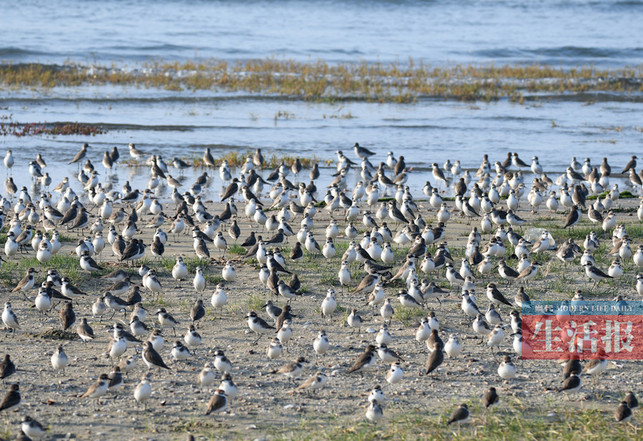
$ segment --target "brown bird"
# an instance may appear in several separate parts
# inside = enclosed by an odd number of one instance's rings
[[[627,401],[622,401],[616,410],[614,415],[617,422],[620,423],[626,423],[630,421],[632,417],[632,411],[629,407]]]
[[[444,360],[444,356],[443,352],[440,348],[439,350],[434,350],[429,356],[426,367],[425,375],[427,375],[436,369],[442,364]]]
[[[282,310],[281,314],[278,317],[276,321],[275,328],[277,332],[278,332],[286,321],[291,320],[294,316],[293,317],[291,313],[291,309],[290,305],[286,304]]]
[[[278,287],[279,283],[279,279],[277,273],[274,268],[270,270],[270,271],[268,279],[266,283],[267,287],[273,294],[278,295],[279,295]]]
[[[109,381],[107,374],[103,373],[94,384],[91,385],[88,389],[80,398],[98,398],[98,403],[100,406],[100,398],[107,393],[108,389]]]
[[[298,357],[297,361],[289,363],[283,366],[278,370],[274,372],[278,374],[283,374],[291,380],[294,380],[303,369],[303,363],[307,363],[307,360],[303,357]]]
[[[631,391],[629,392],[628,392],[624,399],[627,403],[629,408],[633,410],[634,409],[638,408],[638,401],[633,392]]]
[[[364,277],[356,289],[352,292],[353,294],[358,293],[364,291],[368,291],[372,290],[381,277],[377,274],[369,274]]]
[[[166,369],[170,369],[165,363],[162,358],[158,353],[153,347],[151,342],[147,341],[145,343],[145,348],[143,352],[143,359],[148,368],[151,368],[155,366],[161,368]]]
[[[374,367],[375,361],[375,346],[371,344],[366,349],[364,353],[357,359],[353,365],[346,373],[359,372],[362,377],[363,375],[363,371],[372,367]]]
[[[190,314],[193,324],[205,316],[205,309],[203,305],[203,301],[200,299],[198,299],[195,304],[192,308]]]
[[[9,390],[0,403],[0,412],[5,410],[9,410],[17,408],[21,402],[21,396],[19,392],[19,384],[12,384]]]
[[[219,389],[215,393],[210,400],[208,404],[208,408],[205,415],[208,415],[213,412],[222,412],[226,410],[228,405],[228,400],[226,395],[223,390]]]
[[[89,145],[87,143],[83,143],[81,149],[69,163],[69,164],[76,163],[84,158],[85,158]]]
[[[494,387],[490,387],[488,391],[485,394],[483,399],[483,403],[486,409],[494,406],[498,404],[499,402],[499,397]]]
[[[90,341],[94,339],[94,334],[93,330],[89,325],[86,318],[82,318],[80,324],[76,327],[76,331],[80,338],[85,342]]]
[[[470,415],[467,404],[461,404],[459,408],[454,411],[451,417],[447,422],[447,426],[453,423],[461,424],[465,424],[470,422]]]
[[[72,303],[67,301],[61,310],[60,309],[59,315],[61,322],[62,330],[65,331],[74,325],[76,321],[76,316],[73,310]]]
[[[575,392],[579,390],[581,386],[581,380],[579,376],[577,371],[573,371],[569,377],[565,379],[561,387],[556,391],[568,393]]]
[[[24,278],[20,280],[20,281],[16,286],[11,292],[25,291],[32,288],[34,285],[34,275],[37,271],[33,268],[29,268]]]
[[[323,374],[319,373],[318,374],[312,375],[303,383],[296,388],[296,390],[308,390],[316,393],[316,391],[324,386],[326,382],[326,378]]]
[[[4,359],[0,364],[0,380],[4,380],[15,373],[16,369],[15,365],[11,359],[9,354],[6,354]]]
[[[630,160],[626,165],[622,171],[621,174],[624,174],[631,170],[635,169],[637,164],[637,158],[634,154],[634,156],[632,156]]]
[[[426,343],[428,350],[432,352],[437,351],[441,351],[444,347],[444,343],[438,333],[438,329],[432,329],[431,333]]]

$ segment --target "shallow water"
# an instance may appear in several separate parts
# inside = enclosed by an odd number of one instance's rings
[[[15,120],[58,121],[79,121],[103,125],[109,132],[88,138],[73,136],[47,137],[0,137],[0,149],[13,147],[17,162],[25,164],[43,149],[46,160],[58,156],[71,160],[85,139],[91,146],[89,157],[98,169],[104,151],[118,145],[123,157],[127,157],[127,143],[133,142],[146,153],[160,154],[168,160],[175,156],[186,158],[201,158],[206,146],[211,146],[214,155],[235,150],[245,152],[260,147],[267,154],[299,155],[324,159],[337,159],[336,151],[341,150],[355,160],[352,144],[356,141],[378,153],[373,162],[384,161],[388,150],[404,156],[408,164],[416,168],[409,176],[411,186],[420,187],[429,177],[429,163],[460,159],[464,168],[477,168],[485,152],[492,161],[504,159],[507,151],[516,151],[529,164],[533,154],[537,154],[543,167],[554,177],[568,166],[571,156],[588,157],[598,166],[603,156],[608,156],[615,169],[623,166],[631,155],[641,151],[640,104],[603,102],[587,105],[571,101],[554,101],[536,105],[523,105],[506,102],[469,104],[449,101],[424,101],[412,105],[400,104],[346,103],[340,105],[259,99],[223,99],[203,97],[197,100],[176,99],[162,91],[153,99],[114,98],[107,100],[88,98],[60,99],[54,96],[32,100],[18,98],[6,100]],[[73,165],[56,170],[54,177],[77,170]]]
[[[517,62],[558,64],[637,65],[643,61],[643,35],[640,31],[643,1],[483,1],[425,1],[421,0],[375,1],[233,1],[121,1],[25,0],[3,9],[3,38],[0,44],[0,59],[59,63],[69,58],[81,61],[131,62],[151,59],[221,58],[226,60],[261,58],[271,55],[302,60],[321,58],[327,62],[356,61],[406,62],[410,58],[428,63],[513,63]]]

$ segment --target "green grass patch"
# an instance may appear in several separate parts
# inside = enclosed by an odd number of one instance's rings
[[[628,441],[641,438],[641,429],[631,424],[617,425],[614,420],[613,411],[598,409],[580,409],[575,405],[535,409],[513,403],[508,407],[503,403],[499,409],[491,411],[484,409],[481,405],[469,403],[472,423],[461,427],[445,424],[456,405],[436,410],[429,408],[425,411],[401,412],[388,406],[384,407],[385,419],[377,424],[368,423],[363,415],[365,411],[358,407],[353,417],[343,417],[316,414],[315,418],[309,417],[302,417],[296,426],[273,426],[267,430],[273,440],[292,440],[297,441],[322,440],[365,441],[386,439],[397,440],[414,440],[421,439],[461,441],[474,439],[484,441],[509,440],[595,441],[608,439]]]
[[[53,255],[48,263],[42,265],[36,258],[33,252],[30,255],[26,254],[17,254],[21,258],[17,260],[9,260],[0,267],[0,280],[7,286],[14,284],[24,276],[27,270],[32,267],[41,272],[39,279],[46,277],[46,270],[49,268],[56,268],[63,277],[68,277],[73,284],[77,284],[83,280],[89,277],[95,278],[107,273],[107,270],[89,273],[81,269],[78,257],[74,254],[60,254]]]
[[[418,320],[418,319],[427,315],[427,311],[422,308],[408,308],[403,306],[399,305],[394,306],[394,314],[393,318],[401,322],[406,326],[414,325]]]
[[[225,282],[224,278],[220,275],[210,274],[204,274],[204,278],[205,278],[207,283],[209,287],[214,287],[220,283],[225,283]]]
[[[246,304],[249,311],[254,311],[258,312],[263,310],[263,306],[266,302],[264,296],[257,294],[251,294],[246,299]]]
[[[238,255],[245,255],[247,251],[246,249],[241,246],[237,244],[234,244],[229,247],[228,248],[228,253]]]

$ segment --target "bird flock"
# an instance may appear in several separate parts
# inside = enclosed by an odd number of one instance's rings
[[[493,163],[485,154],[479,167],[465,168],[460,162],[432,163],[422,190],[407,186],[408,174],[425,173],[390,152],[377,163],[374,152],[355,142],[353,160],[338,150],[334,168],[304,170],[299,159],[269,170],[260,150],[248,155],[243,164],[233,168],[206,149],[200,167],[176,157],[167,163],[160,155],[148,155],[133,144],[127,146],[138,175],[147,177],[146,188],[114,187],[112,179],[103,180],[89,158],[98,155],[85,143],[68,165],[76,175],[53,184],[41,153],[30,164],[20,189],[10,174],[15,161],[11,150],[5,155],[5,194],[0,197],[0,227],[6,232],[3,265],[31,262],[18,282],[4,289],[3,342],[22,337],[39,345],[33,334],[61,330],[66,343],[53,345],[45,358],[33,360],[39,371],[50,369],[75,384],[69,395],[101,406],[112,397],[125,394],[149,412],[162,412],[162,407],[150,408],[156,381],[181,376],[212,395],[201,414],[230,415],[234,398],[253,395],[249,369],[234,363],[245,353],[267,365],[271,375],[282,377],[294,394],[317,395],[324,389],[337,389],[339,377],[373,385],[356,406],[368,421],[378,423],[398,386],[411,380],[439,378],[450,366],[473,352],[498,368],[485,374],[493,385],[480,399],[486,409],[503,402],[498,390],[513,381],[529,381],[514,361],[530,350],[521,318],[521,307],[546,297],[539,285],[557,265],[593,284],[611,283],[619,300],[643,294],[643,203],[621,198],[622,190],[641,195],[643,170],[637,173],[636,155],[616,174],[605,157],[598,168],[587,158],[582,164],[575,159],[557,177],[549,178],[535,155],[528,165],[515,152]],[[5,414],[27,400],[31,414],[21,418],[19,439],[41,439],[57,429],[53,420],[49,429],[37,421],[41,397],[20,394],[30,385],[11,381],[20,377],[20,349],[14,345],[0,364],[0,377],[7,385],[0,411]],[[609,366],[606,354],[583,365],[576,356],[564,360],[563,381],[551,389],[572,396],[584,387],[582,378],[600,376]],[[557,240],[553,231],[532,226],[539,215],[546,216],[562,231],[585,225],[592,229],[582,241]],[[102,166],[109,177],[125,166],[116,146],[102,155]],[[615,411],[616,421],[629,422],[638,401],[631,390]],[[445,424],[462,424],[472,421],[468,401],[455,408]],[[581,300],[590,285],[581,281],[555,300]],[[95,375],[77,379],[65,372],[81,362]],[[213,345],[224,322],[237,337]],[[232,304],[250,305],[240,296],[262,299],[240,315]],[[53,263],[73,259],[75,279]],[[185,309],[172,300],[178,289],[190,301]],[[74,354],[82,350],[95,356],[84,361]],[[103,373],[89,362],[105,363],[110,367]],[[191,184],[183,174],[189,170],[197,177]],[[318,188],[323,172],[330,185]],[[599,268],[605,258],[613,260],[609,268]]]

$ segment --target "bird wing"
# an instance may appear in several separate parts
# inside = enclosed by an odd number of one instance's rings
[[[469,412],[466,408],[462,407],[460,407],[456,410],[455,410],[451,417],[447,422],[447,425],[459,421],[464,420],[469,416]]]
[[[434,350],[429,356],[425,373],[425,375],[429,374],[440,366],[444,360],[444,355],[442,350]]]
[[[370,361],[373,355],[370,351],[367,351],[360,356],[353,365],[347,372],[347,373],[351,373],[356,371],[360,369]]]
[[[205,415],[209,415],[211,412],[215,412],[220,409],[225,408],[227,404],[227,400],[225,396],[222,396],[218,394],[215,394],[210,400],[208,406],[208,408]]]

